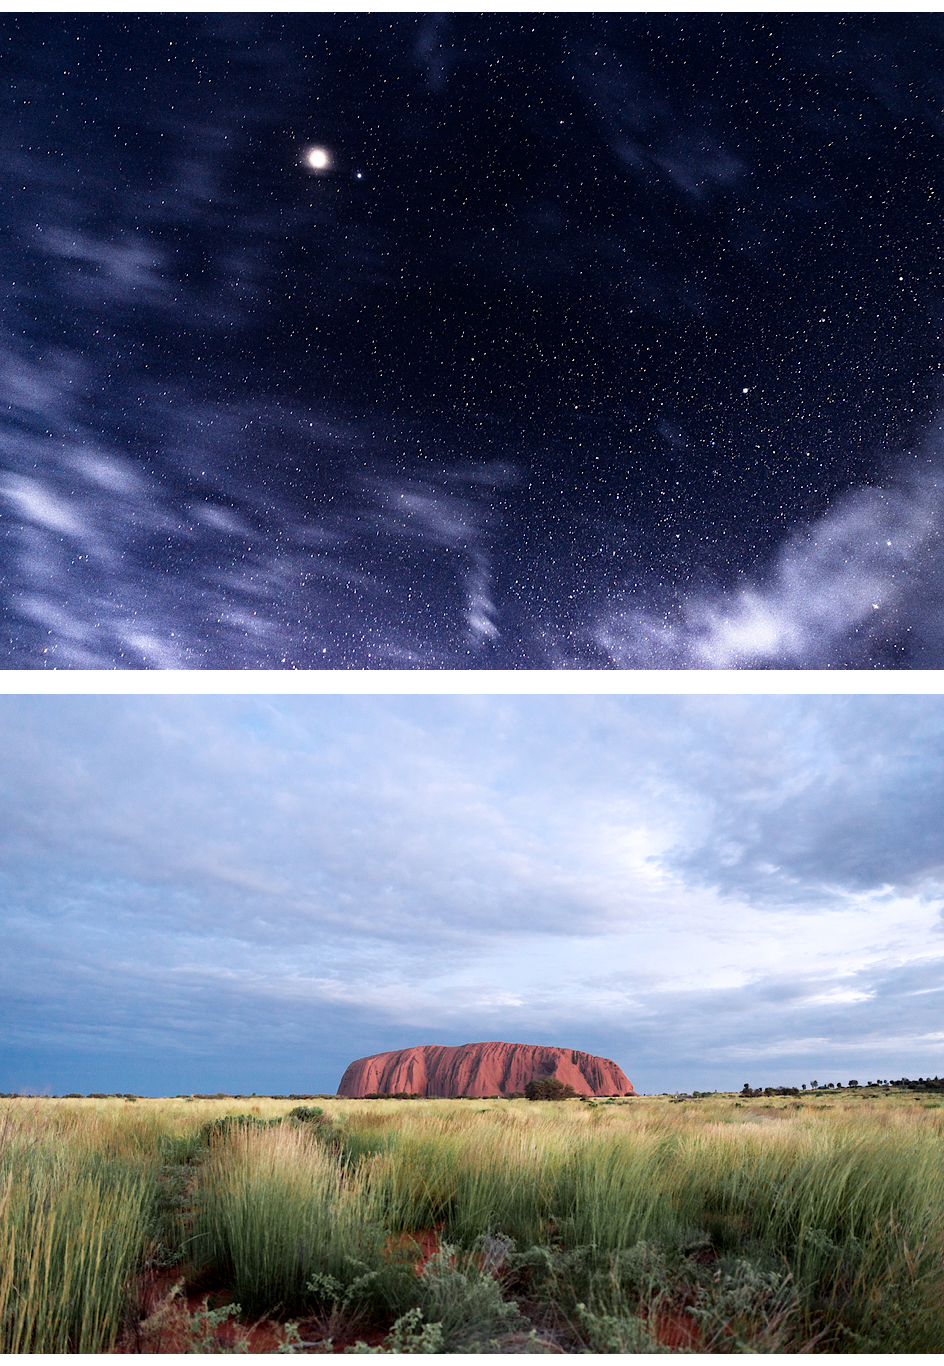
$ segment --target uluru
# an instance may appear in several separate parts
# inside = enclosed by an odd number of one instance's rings
[[[507,1096],[523,1092],[527,1082],[552,1075],[579,1094],[612,1096],[635,1095],[633,1086],[620,1067],[609,1059],[559,1047],[498,1042],[485,1042],[454,1046],[422,1045],[376,1054],[354,1061],[345,1069],[337,1095],[352,1098],[374,1095],[416,1095],[426,1097],[474,1097]]]

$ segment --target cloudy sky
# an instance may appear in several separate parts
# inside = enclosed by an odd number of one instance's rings
[[[615,1058],[640,1091],[943,1073],[944,703],[940,697],[794,696],[223,696],[85,697],[48,695],[0,698],[0,854],[4,952],[0,961],[0,1090],[332,1091],[352,1058],[413,1043],[500,1040],[561,1044]]]

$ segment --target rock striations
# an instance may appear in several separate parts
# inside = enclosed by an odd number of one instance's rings
[[[341,1080],[337,1095],[355,1098],[378,1094],[407,1094],[431,1097],[507,1095],[522,1091],[529,1080],[553,1075],[582,1095],[635,1095],[631,1082],[613,1061],[581,1052],[554,1047],[491,1042],[454,1046],[422,1045],[374,1055],[350,1063]]]

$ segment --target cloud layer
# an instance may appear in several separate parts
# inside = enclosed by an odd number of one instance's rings
[[[5,953],[1,987],[5,1087],[331,1090],[350,1057],[408,1043],[496,1038],[554,1042],[615,1057],[642,1090],[743,1083],[743,1066],[799,1080],[835,1067],[937,1071],[936,1001],[942,978],[944,708],[938,698],[553,698],[3,698],[0,812]]]
[[[925,437],[924,445],[882,487],[858,489],[839,498],[831,511],[792,534],[767,563],[728,591],[709,588],[686,594],[675,608],[658,616],[649,608],[630,605],[607,610],[595,630],[595,640],[615,664],[626,667],[687,668],[805,668],[897,666],[940,667],[942,634],[941,593],[944,577],[944,434],[936,424]]]

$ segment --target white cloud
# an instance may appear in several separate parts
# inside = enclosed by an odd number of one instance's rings
[[[921,872],[935,857],[944,719],[938,698],[472,698],[9,698],[0,707],[0,816],[8,1005],[28,990],[35,1032],[74,1016],[107,1035],[136,992],[138,1025],[186,1041],[209,1010],[211,1033],[234,1012],[262,1045],[285,1030],[358,1030],[370,1043],[486,1037],[555,1039],[612,1056],[625,1048],[626,1071],[651,1076],[660,1059],[701,1057],[703,1067],[801,1055],[808,1039],[830,1040],[822,1055],[839,1058],[844,1040],[894,1037],[904,1010],[915,1038],[930,1031],[944,962],[943,890]],[[737,863],[710,862],[731,829],[741,831]],[[877,806],[888,829],[888,849],[878,848],[863,812]]]
[[[160,302],[170,297],[170,291],[162,274],[167,265],[165,254],[130,234],[108,241],[80,232],[53,226],[36,233],[36,244],[54,257],[92,267],[91,271],[78,271],[73,274],[69,283],[70,291],[83,298],[112,299],[128,303],[137,301]]]
[[[75,505],[59,495],[39,480],[16,475],[8,475],[0,484],[0,493],[24,520],[39,526],[64,535],[81,538],[88,534],[87,524],[78,514]]]
[[[861,488],[841,497],[829,512],[782,544],[762,578],[726,593],[710,590],[684,597],[678,615],[658,617],[648,609],[624,603],[603,613],[593,633],[596,644],[623,667],[757,668],[847,667],[869,662],[869,653],[895,641],[915,654],[930,648],[935,663],[940,659],[940,609],[932,605],[944,580],[944,556],[941,551],[944,507],[944,475],[936,448],[943,438],[937,433],[934,448],[923,452],[914,472],[907,471],[885,488]]]

